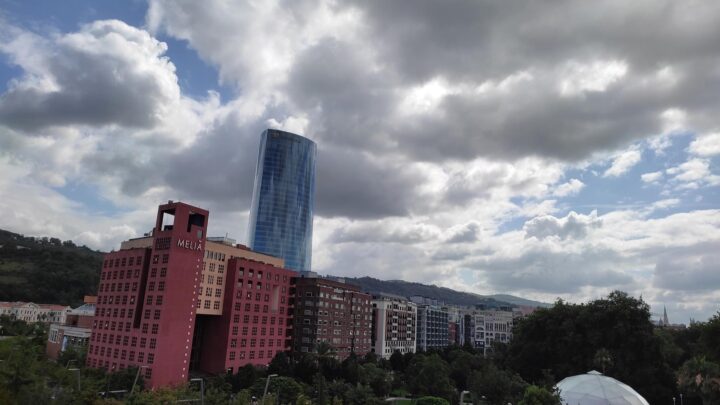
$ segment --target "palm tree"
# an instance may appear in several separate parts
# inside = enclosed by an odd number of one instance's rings
[[[713,362],[709,361],[704,357],[694,357],[684,363],[679,372],[678,377],[678,386],[681,391],[691,392],[700,396],[704,404],[713,404],[720,403],[720,365]]]

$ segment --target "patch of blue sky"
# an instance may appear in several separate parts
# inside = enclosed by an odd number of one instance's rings
[[[88,4],[85,0],[49,0],[29,1],[12,0],[3,2],[0,8],[0,18],[10,24],[43,35],[51,33],[66,33],[76,31],[84,24],[103,19],[117,19],[136,27],[144,27],[147,4],[143,1],[99,1]],[[232,87],[220,85],[217,70],[199,58],[196,52],[188,46],[186,42],[159,33],[158,39],[168,45],[167,55],[175,66],[180,87],[184,94],[197,99],[205,99],[210,91],[218,92],[223,102],[232,99]],[[10,80],[21,76],[22,69],[11,64],[4,54],[0,59],[0,91],[7,91]]]
[[[671,145],[658,154],[644,142],[640,145],[643,159],[624,173],[615,177],[603,175],[612,163],[612,160],[597,163],[581,169],[567,169],[563,182],[576,177],[586,185],[578,194],[564,197],[546,197],[556,199],[556,211],[552,214],[559,217],[565,216],[571,211],[586,215],[596,210],[598,215],[604,215],[610,212],[621,210],[645,211],[648,218],[660,218],[676,213],[704,209],[714,209],[720,207],[720,186],[706,186],[695,189],[682,189],[679,182],[671,182],[665,170],[681,165],[693,156],[688,155],[688,148],[695,135],[691,133],[675,134],[671,139]],[[521,215],[509,218],[500,225],[498,234],[520,229],[530,217]],[[662,172],[664,176],[656,183],[647,183],[642,180],[643,173]],[[654,202],[677,198],[677,203],[649,209]],[[711,159],[713,174],[720,174],[720,157]],[[515,204],[520,206],[533,201],[517,197],[510,199]]]
[[[113,216],[121,213],[125,210],[115,205],[111,200],[102,197],[100,190],[92,184],[71,181],[66,183],[63,187],[57,187],[53,189],[68,199],[76,203],[81,205],[86,213],[96,215],[104,215]]]
[[[198,99],[203,99],[207,97],[209,91],[214,91],[218,93],[223,103],[229,100],[233,97],[233,89],[229,86],[220,84],[219,77],[217,69],[204,61],[200,58],[196,51],[189,47],[186,41],[177,39],[164,35],[158,35],[157,38],[167,44],[168,48],[166,55],[175,66],[180,87],[185,95]]]

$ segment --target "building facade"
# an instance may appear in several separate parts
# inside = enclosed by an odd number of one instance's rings
[[[516,314],[511,310],[478,310],[466,315],[466,321],[471,343],[476,349],[481,349],[486,355],[492,348],[492,342],[496,341],[504,343],[508,343],[512,338],[512,331]]]
[[[310,140],[295,134],[278,130],[268,129],[262,133],[255,177],[253,196],[250,214],[248,242],[252,250],[284,259],[287,268],[303,272],[311,270],[311,262],[315,184],[315,172],[316,144]]]
[[[197,369],[214,374],[226,372],[233,373],[245,365],[267,366],[277,353],[289,351],[291,347],[292,317],[296,272],[266,263],[242,257],[233,257],[227,262],[226,282],[224,286],[224,309],[219,316],[201,316],[202,327],[197,330],[193,361],[197,362]]]
[[[396,350],[403,354],[416,351],[416,335],[417,305],[403,297],[387,295],[373,296],[372,304],[373,310],[373,329],[372,333],[373,351],[378,356],[389,359]]]
[[[449,320],[447,308],[436,305],[421,304],[417,306],[417,334],[416,338],[417,350],[427,351],[428,350],[446,348],[449,344]]]
[[[149,236],[133,239],[122,244],[119,251],[109,253],[105,256],[98,293],[97,308],[93,323],[86,365],[114,371],[128,367],[140,367],[151,388],[186,382],[191,369],[209,373],[218,373],[236,369],[246,364],[266,365],[278,351],[288,350],[290,343],[293,285],[297,273],[283,268],[283,260],[254,252],[241,245],[234,245],[224,238],[206,238],[209,211],[178,202],[170,202],[159,207],[155,227]]]
[[[66,318],[67,312],[73,308],[67,306],[48,304],[37,304],[30,302],[0,302],[0,316],[5,315],[15,319],[24,321],[28,323],[64,323]]]
[[[98,291],[98,300],[87,357],[87,365],[113,371],[132,366],[141,367],[144,376],[152,387],[178,384],[186,381],[188,377],[193,334],[195,325],[197,294],[205,243],[208,211],[182,203],[169,202],[159,208],[150,248],[139,247],[107,253],[104,259]]]
[[[95,314],[96,296],[86,296],[83,305],[67,312],[65,321],[60,323],[52,323],[49,328],[48,335],[48,340],[46,346],[46,353],[48,357],[57,360],[61,353],[69,348],[82,349],[87,348],[91,336],[93,319]]]
[[[296,300],[295,305],[293,350],[298,353],[312,352],[319,343],[324,342],[330,344],[337,358],[343,360],[353,353],[359,356],[363,356],[370,352],[372,347],[372,295],[360,291],[359,287],[336,280],[318,277],[302,277],[297,280],[296,289]]]

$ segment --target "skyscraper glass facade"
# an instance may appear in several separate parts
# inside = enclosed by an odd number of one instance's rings
[[[253,250],[284,259],[286,268],[302,271],[310,271],[311,263],[315,178],[316,144],[310,140],[298,135],[283,131],[268,129],[262,133],[255,178],[253,196],[250,215],[248,243]]]

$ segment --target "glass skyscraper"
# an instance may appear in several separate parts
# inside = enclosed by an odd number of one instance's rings
[[[250,214],[248,243],[252,250],[285,259],[285,267],[299,271],[310,271],[311,267],[315,177],[316,143],[306,138],[292,133],[269,129],[262,133],[254,183],[254,190]]]

